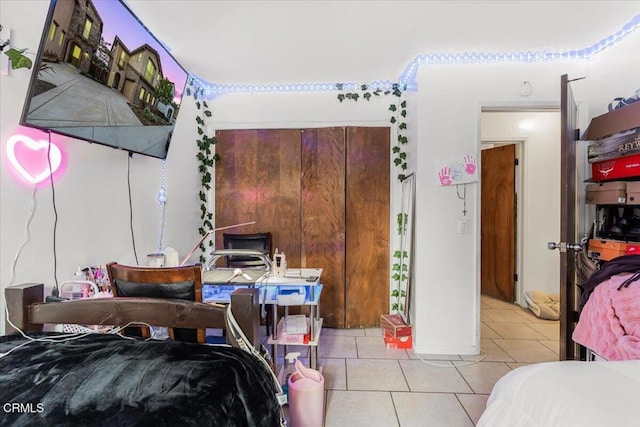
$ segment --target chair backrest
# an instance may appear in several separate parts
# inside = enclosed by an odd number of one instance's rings
[[[266,255],[270,258],[272,250],[272,237],[270,232],[260,232],[262,233],[244,234],[235,234],[223,233],[223,243],[224,249],[243,249],[259,251]],[[258,267],[265,266],[265,262],[259,258],[248,256],[235,255],[226,257],[226,267],[238,268],[251,267]]]
[[[142,297],[166,299],[175,299],[202,302],[202,265],[160,268],[123,265],[113,262],[106,265],[114,297]],[[168,328],[171,339],[204,343],[205,339],[205,329],[194,330],[190,329]],[[148,328],[127,328],[125,333],[133,335],[149,336]]]

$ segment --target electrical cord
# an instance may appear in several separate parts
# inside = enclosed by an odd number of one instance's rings
[[[452,363],[448,364],[442,363],[436,363],[423,359],[419,354],[415,353],[413,354],[424,363],[429,365],[446,368],[454,368],[468,366],[478,363],[482,361],[487,357],[487,353],[481,350],[479,357],[481,358],[467,361],[463,361],[463,363],[458,363],[454,364]],[[457,362],[456,360],[451,362]]]
[[[19,248],[15,256],[10,269],[10,275],[7,287],[11,286],[15,278],[15,269],[19,258],[23,250],[26,245],[30,240],[30,225],[34,215],[36,207],[36,192],[37,188],[34,184],[32,192],[32,197],[30,209],[25,226],[25,237],[23,242]],[[6,299],[2,299],[5,301],[5,307],[6,305]]]
[[[136,248],[134,231],[133,226],[133,209],[132,204],[131,185],[130,174],[132,153],[129,153],[128,157],[127,170],[127,177],[128,191],[130,214],[130,226],[132,242],[133,249],[136,265],[139,265],[138,257]]]
[[[73,334],[57,335],[52,337],[44,338],[36,338],[30,337],[24,334],[24,332],[19,329],[17,329],[23,337],[28,340],[23,343],[18,345],[10,349],[4,353],[0,353],[0,359],[8,355],[15,350],[22,347],[34,342],[50,342],[48,343],[65,342],[75,340],[82,338],[97,332],[93,332],[80,334]]]
[[[30,240],[30,225],[34,215],[36,207],[36,194],[37,186],[33,185],[32,196],[30,210],[25,227],[25,237],[16,254],[11,265],[10,271],[10,275],[7,287],[12,286],[15,279],[15,271],[18,260],[25,246]],[[21,333],[20,329],[16,327],[10,319],[9,314],[7,299],[3,297],[2,301],[4,306],[5,316],[5,321]],[[1,357],[9,353],[0,354]]]
[[[249,341],[233,315],[231,309],[231,304],[228,304],[226,311],[225,322],[228,332],[239,348],[253,355],[265,366],[276,386],[277,392],[276,397],[281,407],[286,403],[287,398],[275,373],[272,369],[268,361],[263,356]],[[283,416],[281,416],[281,425],[285,425]]]
[[[49,171],[49,177],[50,185],[52,196],[52,205],[54,213],[53,240],[53,262],[54,282],[54,286],[52,289],[52,296],[57,297],[59,296],[59,287],[57,273],[57,246],[56,242],[57,228],[58,216],[56,204],[54,180],[53,179],[53,173],[50,155],[52,142],[51,139],[51,133],[49,130],[48,135],[47,159]]]
[[[21,336],[27,340],[27,341],[14,347],[3,353],[0,353],[0,359],[8,355],[15,350],[34,342],[41,342],[54,343],[65,342],[75,340],[94,334],[107,334],[116,335],[123,339],[136,340],[139,338],[129,337],[122,334],[126,327],[135,326],[146,326],[150,328],[151,332],[151,336],[144,341],[155,339],[155,332],[149,323],[139,322],[128,322],[126,325],[114,328],[106,332],[102,331],[90,331],[79,333],[75,333],[63,334],[46,337],[35,338],[27,335],[9,319],[8,304],[4,301],[7,321]]]

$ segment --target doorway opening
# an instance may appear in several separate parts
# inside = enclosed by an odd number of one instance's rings
[[[536,318],[528,308],[525,298],[526,291],[539,290],[549,294],[559,294],[559,262],[557,254],[547,249],[547,242],[559,235],[560,199],[560,112],[557,107],[549,108],[483,108],[481,112],[481,153],[480,228],[481,232],[480,275],[481,338],[492,340],[491,346],[513,340],[532,346],[541,350],[540,357],[558,360],[559,327]],[[496,176],[492,185],[487,186],[485,173],[492,168],[510,169],[512,179],[506,183]],[[501,285],[505,290],[492,294],[484,280],[493,280],[498,276],[505,282]],[[486,242],[485,229],[494,227],[493,243]],[[487,214],[484,206],[488,200],[494,213]],[[503,151],[498,160],[493,160],[488,155]],[[497,332],[488,322],[501,329]],[[522,325],[514,326],[522,318]],[[543,354],[551,350],[554,354]]]

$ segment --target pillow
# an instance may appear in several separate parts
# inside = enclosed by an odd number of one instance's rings
[[[547,294],[543,292],[534,290],[525,292],[525,299],[531,311],[539,318],[551,320],[558,320],[560,315],[560,299],[558,294]]]

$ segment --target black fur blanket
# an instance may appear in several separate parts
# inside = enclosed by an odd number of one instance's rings
[[[0,357],[0,425],[23,426],[109,425],[128,426],[279,426],[280,408],[276,396],[276,388],[268,369],[255,357],[237,348],[168,341],[145,341],[125,339],[114,335],[92,334],[75,340],[54,343],[39,341],[31,342]],[[0,340],[0,353],[4,354],[10,349],[26,342],[24,338],[17,336],[2,336]],[[31,334],[39,338],[52,337],[53,333]]]

